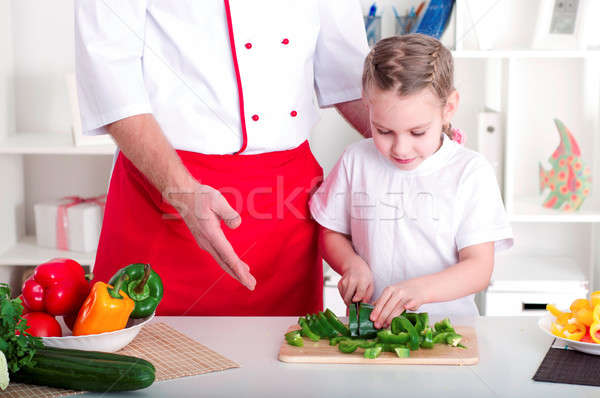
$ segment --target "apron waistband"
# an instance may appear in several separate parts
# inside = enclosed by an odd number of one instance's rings
[[[225,171],[242,171],[248,168],[258,167],[271,169],[276,168],[282,168],[293,163],[294,159],[312,155],[308,141],[304,141],[302,144],[295,148],[287,150],[263,153],[259,154],[240,155],[226,154],[228,155],[205,154],[181,150],[177,150],[177,152],[183,162],[189,167]]]

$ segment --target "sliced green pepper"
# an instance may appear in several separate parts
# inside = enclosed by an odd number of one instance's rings
[[[382,347],[380,346],[376,346],[369,348],[365,349],[364,353],[364,357],[368,359],[374,359],[378,357],[381,353],[382,351]]]
[[[395,317],[392,319],[391,326],[391,332],[395,334],[398,334],[402,332],[406,332],[406,330],[402,327],[401,322],[399,317]]]
[[[406,329],[409,335],[408,348],[412,350],[418,350],[420,342],[419,339],[419,335],[414,325],[405,317],[401,315],[399,316],[402,327]]]
[[[324,330],[326,332],[326,336],[329,337],[334,337],[338,335],[337,331],[332,327],[325,316],[323,312],[320,312],[316,315],[321,326]]]
[[[396,344],[403,344],[409,341],[409,334],[406,332],[401,332],[397,334],[392,333],[389,329],[384,329],[377,333],[378,340],[383,343]]]
[[[299,331],[298,330],[294,330],[285,334],[285,339],[288,344],[294,346],[301,347],[305,344],[303,344],[303,340]]]
[[[395,352],[393,351],[397,348],[403,348],[408,349],[405,344],[394,344],[382,343],[378,343],[377,346],[381,346],[382,347],[382,351],[387,352]]]
[[[162,299],[163,295],[163,286],[161,278],[156,272],[152,270],[149,264],[135,263],[120,269],[114,274],[108,283],[113,287],[123,274],[127,275],[129,279],[122,283],[121,288],[135,303],[134,310],[130,313],[130,318],[142,318],[151,315],[155,310]]]
[[[420,344],[421,347],[426,349],[430,349],[434,347],[433,336],[432,328],[428,327],[424,330],[424,338],[422,342]]]
[[[357,306],[355,303],[351,303],[349,307],[349,323],[348,327],[349,327],[350,334],[353,338],[358,336],[358,325],[357,310]]]
[[[360,337],[365,338],[373,338],[377,335],[378,329],[375,328],[374,323],[370,320],[370,316],[372,312],[374,307],[372,305],[365,303],[359,303],[358,324],[358,333]]]
[[[355,342],[351,340],[344,340],[339,343],[338,348],[340,352],[347,353],[353,353],[358,348],[358,344]]]
[[[423,313],[418,313],[418,316],[420,320],[420,322],[424,330],[428,328],[429,328],[429,316],[427,312],[421,312]]]
[[[310,329],[322,338],[326,337],[326,335],[319,325],[315,320],[314,316],[311,314],[307,314],[306,317]]]
[[[329,340],[329,344],[330,346],[334,346],[336,345],[347,338],[348,337],[342,336],[338,336],[334,337]]]
[[[435,323],[434,326],[435,331],[440,332],[445,332],[454,331],[453,327],[450,322],[451,321],[447,318],[442,319],[444,320]]]
[[[349,337],[350,335],[350,331],[338,318],[330,309],[326,309],[325,314],[327,320],[332,327],[343,336],[345,336]]]
[[[461,342],[462,338],[463,337],[459,334],[453,333],[452,334],[446,337],[446,342],[447,344],[455,347]]]
[[[396,353],[399,358],[406,358],[410,356],[410,349],[409,349],[405,347],[398,347],[394,348],[394,350],[395,354]]]
[[[301,334],[307,337],[311,340],[315,342],[319,341],[320,340],[320,336],[312,331],[309,326],[305,318],[301,317],[300,317],[298,321],[298,323],[302,329],[302,330]]]
[[[436,344],[445,344],[446,342],[446,337],[447,337],[453,333],[451,332],[441,332],[439,333],[433,337],[433,343]]]
[[[356,342],[359,348],[361,348],[365,349],[370,348],[376,346],[377,343],[373,340],[368,340],[358,339],[353,341]]]

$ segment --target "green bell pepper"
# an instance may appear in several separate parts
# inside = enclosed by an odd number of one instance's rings
[[[380,346],[376,346],[372,347],[365,349],[364,354],[364,358],[370,359],[374,359],[378,357],[381,353],[382,351],[382,347]]]
[[[300,317],[298,321],[298,323],[302,329],[301,334],[307,337],[311,340],[315,342],[319,341],[320,340],[320,336],[312,331],[308,325],[308,324],[305,318],[301,317]]]
[[[298,330],[294,330],[285,334],[285,339],[288,344],[294,346],[301,347],[304,345],[302,336]]]
[[[384,329],[377,333],[378,340],[383,343],[394,344],[403,344],[408,342],[409,338],[409,334],[406,332],[401,332],[397,334],[393,334],[390,330]]]
[[[151,315],[155,310],[162,299],[163,295],[163,286],[161,278],[156,272],[152,270],[149,264],[135,263],[137,264],[131,264],[121,269],[114,274],[108,283],[113,286],[119,279],[124,273],[130,278],[122,284],[121,288],[135,303],[134,309],[130,315],[131,318],[142,318]]]
[[[424,330],[424,338],[422,342],[420,344],[421,347],[426,349],[430,349],[434,347],[433,336],[432,328],[428,327]]]
[[[331,310],[327,308],[325,311],[325,316],[330,325],[339,333],[343,336],[350,337],[350,331],[337,317]]]
[[[420,344],[419,335],[415,327],[406,317],[401,315],[399,316],[402,327],[406,329],[409,335],[408,348],[411,350],[418,350]]]

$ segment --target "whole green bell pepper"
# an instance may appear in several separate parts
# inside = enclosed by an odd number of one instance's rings
[[[137,264],[131,264],[121,269],[114,274],[108,283],[113,286],[122,274],[127,274],[129,279],[122,284],[121,288],[135,303],[135,307],[130,316],[132,318],[142,318],[150,315],[155,311],[163,296],[163,286],[161,278],[156,272],[152,270],[149,264],[135,263]]]

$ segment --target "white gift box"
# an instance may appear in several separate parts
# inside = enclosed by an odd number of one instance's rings
[[[103,215],[103,206],[95,202],[81,202],[67,207],[64,226],[66,250],[81,252],[92,252],[96,250],[98,245]],[[58,242],[59,227],[57,224],[59,212],[59,207],[73,202],[73,200],[65,199],[57,200],[35,204],[34,209],[37,243],[40,247],[59,248]]]

